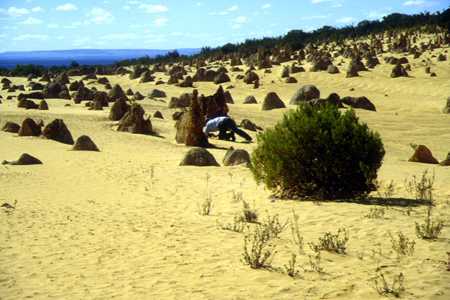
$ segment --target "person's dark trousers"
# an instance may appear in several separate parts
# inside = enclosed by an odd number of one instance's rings
[[[223,120],[219,126],[219,138],[228,136],[226,135],[227,131],[231,131],[237,134],[248,141],[250,141],[253,139],[246,132],[238,128],[234,120],[230,118],[226,118],[228,119]]]

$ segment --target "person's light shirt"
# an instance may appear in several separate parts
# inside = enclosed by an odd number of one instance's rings
[[[218,131],[219,129],[220,124],[225,120],[229,118],[230,117],[224,116],[220,117],[217,117],[212,119],[207,122],[205,127],[203,129],[204,134],[207,135],[212,132]]]

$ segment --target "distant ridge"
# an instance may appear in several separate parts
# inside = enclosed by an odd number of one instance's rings
[[[19,64],[30,64],[41,65],[45,67],[58,66],[67,66],[73,61],[75,61],[81,65],[109,65],[121,60],[132,59],[146,56],[153,57],[160,55],[164,55],[173,50],[149,49],[77,49],[75,50],[60,50],[38,51],[13,51],[0,53],[0,68],[13,68]],[[175,49],[182,55],[191,55],[200,52],[200,49],[192,48],[183,48],[181,49]]]

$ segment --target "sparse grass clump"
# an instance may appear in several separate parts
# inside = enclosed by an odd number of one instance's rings
[[[242,255],[242,259],[243,263],[249,266],[254,269],[266,268],[270,268],[273,257],[275,254],[275,246],[273,243],[272,234],[270,230],[267,226],[264,226],[257,224],[254,229],[246,233],[244,237],[244,250]]]
[[[295,211],[292,211],[293,216],[290,223],[291,234],[292,238],[292,242],[296,248],[298,253],[300,255],[304,253],[304,240],[302,235],[300,229],[298,222],[299,217],[296,215]]]
[[[371,219],[379,219],[384,217],[385,213],[385,208],[383,207],[376,208],[375,206],[375,208],[371,208],[368,213],[364,216]]]
[[[244,232],[245,226],[245,222],[244,224],[239,216],[235,216],[233,219],[233,222],[224,224],[218,224],[218,225],[220,229],[235,232],[240,233]]]
[[[317,244],[310,243],[309,245],[314,252],[318,252],[323,250],[340,254],[345,254],[347,247],[346,245],[349,239],[349,231],[344,228],[339,228],[336,234],[328,232],[325,233],[324,236],[319,238],[319,243]]]
[[[401,232],[398,232],[396,236],[395,236],[391,233],[389,233],[393,250],[397,253],[398,256],[409,256],[413,255],[415,246],[415,241],[411,240],[407,237]]]
[[[420,238],[427,240],[434,240],[438,238],[444,226],[444,224],[441,220],[433,221],[432,218],[432,206],[430,205],[427,209],[427,213],[424,224],[415,223],[416,235]]]
[[[213,200],[210,194],[209,194],[204,201],[198,204],[198,213],[203,216],[208,216],[211,214],[212,208]]]
[[[252,223],[257,223],[258,221],[258,213],[256,209],[251,207],[249,203],[247,201],[243,200],[242,199],[243,207],[241,218],[242,223],[243,222]]]
[[[309,198],[326,199],[353,198],[363,196],[374,190],[377,172],[381,165],[385,152],[382,142],[378,134],[371,131],[366,124],[362,124],[352,110],[342,113],[334,106],[314,107],[310,105],[302,105],[297,110],[285,114],[284,119],[272,129],[268,129],[258,136],[258,145],[252,155],[251,169],[257,182],[263,183],[278,196],[292,198]]]
[[[378,273],[376,277],[373,280],[374,286],[379,295],[387,296],[388,295],[392,295],[398,298],[402,295],[400,294],[405,291],[404,284],[404,277],[403,273],[399,273],[399,274],[393,277],[392,282],[388,282],[386,279],[385,275],[382,273]]]
[[[291,259],[289,260],[288,264],[284,266],[285,272],[287,275],[293,278],[298,277],[298,276],[300,273],[296,266],[296,254],[292,253],[291,255]]]

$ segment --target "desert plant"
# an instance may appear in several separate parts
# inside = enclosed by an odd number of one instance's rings
[[[258,221],[258,213],[255,208],[250,207],[250,205],[247,201],[243,200],[242,201],[243,205],[242,216],[241,214],[241,219],[243,222],[252,223],[257,223]]]
[[[272,236],[268,226],[264,226],[257,224],[254,229],[246,233],[244,237],[244,251],[242,255],[242,259],[243,263],[249,265],[252,269],[267,268],[271,267],[271,262],[275,253],[275,246],[272,241]]]
[[[304,240],[299,227],[298,221],[299,217],[295,212],[294,209],[292,212],[293,216],[290,223],[291,234],[292,238],[292,242],[297,249],[298,254],[304,254]]]
[[[432,212],[433,205],[429,205],[427,208],[427,213],[425,218],[425,222],[423,224],[415,223],[416,235],[420,238],[428,240],[434,240],[438,238],[444,226],[444,223],[440,220],[433,221]]]
[[[393,199],[392,198],[395,192],[395,185],[393,180],[391,180],[387,185],[383,184],[383,182],[379,181],[377,181],[376,186],[377,192],[376,192],[379,198],[387,200]]]
[[[381,208],[370,208],[369,212],[365,216],[365,217],[373,219],[376,219],[383,218],[385,214],[385,208],[383,207],[379,207]]]
[[[401,293],[405,291],[404,284],[404,277],[403,273],[400,273],[393,278],[391,283],[389,283],[386,279],[385,275],[382,273],[378,273],[373,280],[374,286],[379,295],[392,295],[396,297],[400,297]]]
[[[239,216],[235,216],[233,219],[233,222],[231,223],[222,224],[218,223],[218,227],[223,230],[233,231],[234,232],[241,233],[243,232],[245,228],[245,224],[244,224]]]
[[[321,265],[321,252],[318,250],[313,252],[315,254],[307,256],[309,257],[309,264],[312,272],[323,273],[324,271],[323,267]]]
[[[278,215],[274,215],[272,216],[268,215],[263,221],[261,224],[262,226],[266,227],[270,234],[272,238],[278,238],[278,237],[284,230],[287,226],[289,222],[281,222]]]
[[[210,194],[208,194],[206,198],[203,202],[199,203],[198,204],[198,213],[203,216],[207,216],[211,214],[212,208],[213,200]]]
[[[287,265],[284,265],[284,268],[287,275],[293,278],[297,277],[299,275],[300,271],[297,269],[296,264],[296,254],[292,253],[291,255],[291,259],[289,261]]]
[[[389,232],[390,237],[393,250],[397,253],[398,256],[406,256],[406,255],[410,256],[414,254],[415,241],[411,240],[407,237],[401,232],[399,231],[396,236]]]
[[[233,190],[232,193],[233,203],[235,203],[243,201],[243,193],[241,192],[237,192]]]
[[[315,252],[323,250],[340,254],[346,254],[346,245],[349,239],[349,231],[344,228],[339,228],[336,234],[328,232],[325,233],[324,236],[319,238],[319,243],[317,244],[310,243],[310,248]]]
[[[342,114],[335,106],[314,107],[310,105],[302,105],[295,111],[285,114],[284,119],[272,129],[268,129],[258,136],[258,146],[252,154],[252,160],[251,169],[257,182],[263,183],[277,195],[285,197],[307,197],[323,199],[350,198],[365,195],[369,192],[375,190],[375,181],[385,153],[382,142],[378,134],[371,131],[366,124],[361,124],[352,109]]]
[[[405,187],[406,191],[413,195],[416,200],[427,201],[431,204],[433,201],[433,193],[435,177],[434,172],[432,176],[428,174],[428,170],[425,170],[420,177],[413,175],[411,179],[405,181]]]

